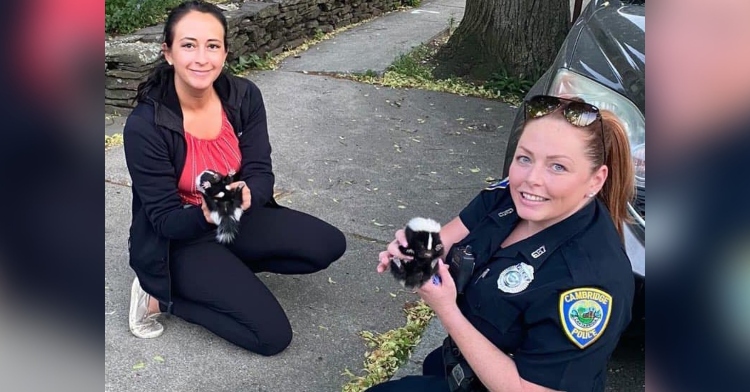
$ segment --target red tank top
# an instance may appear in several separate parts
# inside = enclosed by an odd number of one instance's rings
[[[241,156],[238,139],[230,122],[224,111],[222,111],[222,125],[220,134],[215,139],[199,139],[186,132],[187,152],[186,161],[178,183],[178,191],[183,203],[199,205],[202,201],[202,197],[195,184],[196,177],[204,170],[210,169],[225,175],[230,171],[240,172]]]

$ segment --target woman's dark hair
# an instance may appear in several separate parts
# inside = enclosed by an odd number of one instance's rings
[[[633,199],[635,192],[635,176],[629,140],[624,126],[617,116],[612,112],[600,109],[601,121],[594,121],[590,126],[583,128],[587,137],[586,153],[592,164],[592,171],[596,171],[603,165],[608,166],[608,175],[598,197],[606,206],[620,236],[624,241],[623,223],[633,221],[628,212],[627,204]],[[562,109],[557,109],[553,115],[563,118]],[[565,97],[565,98],[581,102],[586,102],[578,97]]]
[[[224,46],[227,51],[229,44],[227,34],[227,21],[221,9],[214,4],[204,1],[196,0],[192,0],[181,3],[170,11],[165,21],[162,41],[169,48],[171,48],[174,40],[174,30],[175,26],[184,16],[193,11],[195,11],[212,15],[221,23],[224,31]],[[167,63],[162,52],[162,54],[156,66],[146,80],[139,84],[135,100],[137,102],[143,101],[146,97],[151,89],[157,86],[163,90],[164,85],[174,76],[174,68]]]

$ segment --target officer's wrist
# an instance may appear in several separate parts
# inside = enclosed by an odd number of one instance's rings
[[[457,317],[463,317],[456,303],[452,303],[438,309],[434,309],[435,314],[445,323],[446,322]]]

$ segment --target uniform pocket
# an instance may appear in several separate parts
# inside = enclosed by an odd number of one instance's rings
[[[470,300],[470,305],[475,316],[496,330],[497,333],[504,334],[512,330],[521,329],[521,324],[518,320],[522,312],[521,308],[515,302],[504,297],[502,293],[496,287],[493,291],[489,285],[485,285],[480,293],[475,293]]]

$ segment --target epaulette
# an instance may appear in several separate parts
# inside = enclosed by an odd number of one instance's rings
[[[492,190],[503,189],[507,188],[509,182],[509,178],[507,176],[505,179],[497,181],[491,184],[483,190],[491,191]]]

